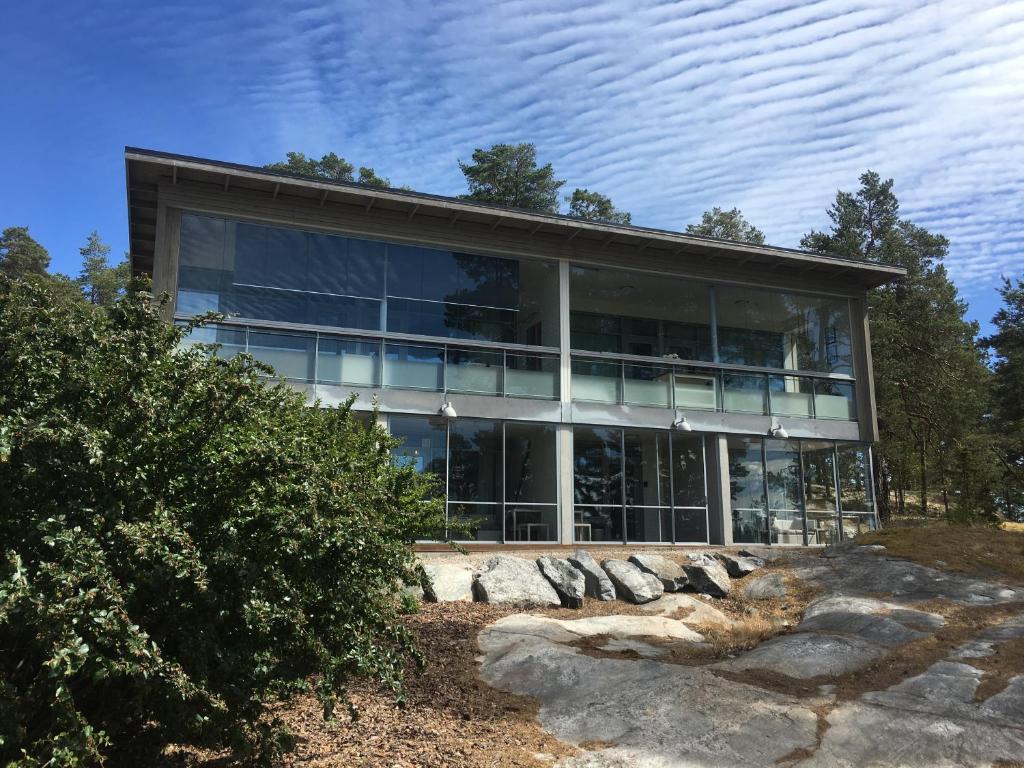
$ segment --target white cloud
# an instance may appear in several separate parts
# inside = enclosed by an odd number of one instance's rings
[[[867,167],[894,178],[905,216],[951,239],[950,272],[966,295],[992,290],[1001,273],[1022,271],[1024,260],[1024,3],[857,0],[704,2],[462,2],[266,0],[226,15],[197,3],[134,14],[117,32],[200,84],[194,102],[235,126],[246,155],[226,159],[264,163],[293,148],[315,153],[334,150],[415,189],[456,194],[464,186],[455,161],[497,141],[533,141],[571,187],[584,185],[607,193],[640,224],[679,229],[713,205],[738,206],[779,245],[795,246],[803,232],[826,225],[825,211],[839,188],[852,190]]]

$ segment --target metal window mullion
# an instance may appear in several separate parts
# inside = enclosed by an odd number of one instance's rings
[[[804,441],[799,439],[798,444],[799,469],[800,473],[799,479],[800,485],[800,500],[802,513],[803,539],[803,546],[808,546],[807,504],[806,480],[803,445]]]
[[[714,285],[708,285],[709,305],[709,322],[710,338],[712,349],[712,360],[716,363],[720,363],[720,356],[718,340],[717,313],[717,297]]]
[[[764,493],[764,501],[765,521],[768,545],[771,546],[771,507],[769,493],[767,458],[767,438],[760,438],[761,446],[762,476],[762,481]]]
[[[626,463],[625,440],[625,429],[620,427],[620,502],[621,506],[620,510],[622,530],[622,543],[627,544],[626,497]]]
[[[839,540],[843,541],[843,534],[841,504],[840,497],[841,493],[839,483],[838,448],[838,443],[831,440],[832,454],[832,468],[833,478],[834,500],[835,521],[838,527],[837,529]]]
[[[703,473],[704,499],[705,525],[705,538],[708,542],[710,538],[710,527],[707,470],[707,448],[705,435],[701,433],[701,454]],[[725,523],[723,519],[723,530]]]
[[[674,461],[674,434],[670,431],[668,435],[669,487],[669,497],[671,541],[674,545],[677,541],[675,519],[674,472],[675,468]]]
[[[506,428],[506,422],[502,421],[501,426],[502,439],[501,442],[501,474],[502,480],[501,511],[502,543],[507,543],[506,526],[507,478],[506,465],[507,441]],[[514,533],[517,529],[513,528]]]
[[[764,374],[764,382],[766,387],[765,394],[766,399],[765,401],[767,408],[767,413],[770,417],[774,416],[771,394],[771,376],[768,374]]]

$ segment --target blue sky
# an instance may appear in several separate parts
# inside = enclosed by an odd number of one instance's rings
[[[0,227],[25,224],[51,252],[55,270],[77,272],[79,247],[93,228],[120,254],[127,244],[123,154],[125,144],[257,165],[282,158],[288,149],[319,155],[330,150],[417,190],[454,195],[465,189],[456,161],[496,142],[532,141],[570,189],[580,185],[608,194],[640,224],[680,230],[711,206],[740,207],[774,245],[795,246],[806,231],[827,226],[826,210],[838,189],[853,189],[865,168],[894,178],[905,216],[953,241],[948,266],[975,318],[987,323],[995,309],[999,275],[1024,273],[1024,3],[830,0],[775,2],[554,2],[543,0],[428,2],[289,0],[226,2],[92,2],[6,2],[0,10]]]

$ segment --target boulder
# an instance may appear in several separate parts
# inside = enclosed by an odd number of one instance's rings
[[[629,557],[629,561],[635,565],[641,570],[654,576],[660,580],[665,592],[679,592],[687,585],[688,580],[681,566],[666,557],[656,554],[637,554]]]
[[[534,561],[508,556],[497,556],[488,560],[474,582],[474,593],[479,601],[492,603],[507,604],[525,608],[546,607],[557,607],[562,604],[554,588],[542,574]]]
[[[582,608],[584,600],[586,581],[583,573],[566,560],[543,555],[536,562],[541,573],[550,583],[557,593],[563,607],[570,608]]]
[[[610,559],[602,561],[601,566],[613,583],[619,597],[635,604],[641,604],[653,601],[661,597],[664,591],[662,583],[658,578],[641,570],[633,564],[627,561]]]
[[[689,586],[697,592],[719,598],[727,596],[730,592],[731,586],[728,573],[722,565],[715,560],[708,558],[706,562],[695,562],[689,565],[684,565],[683,568],[689,581]]]
[[[429,562],[422,565],[427,577],[428,583],[424,593],[425,600],[432,602],[473,602],[473,571],[469,566],[461,564],[438,562]]]
[[[786,585],[781,575],[777,573],[772,573],[745,584],[742,589],[742,596],[751,600],[765,600],[777,598],[784,598],[786,594]]]
[[[585,550],[578,550],[568,558],[568,562],[582,573],[585,579],[585,596],[602,601],[611,601],[616,599],[616,593],[614,585],[607,575],[590,553]]]
[[[763,566],[763,561],[758,558],[753,558],[741,556],[735,556],[725,553],[719,553],[718,557],[724,564],[729,576],[735,578],[741,578],[748,575]]]

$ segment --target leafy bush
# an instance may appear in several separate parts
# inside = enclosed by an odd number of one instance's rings
[[[398,620],[397,583],[419,580],[409,543],[443,527],[443,505],[431,480],[390,463],[391,437],[357,425],[346,408],[307,408],[302,396],[261,376],[270,370],[245,355],[227,361],[210,356],[210,348],[178,349],[185,331],[161,320],[159,304],[137,284],[129,297],[105,310],[63,297],[44,281],[0,281],[0,761],[26,767],[148,763],[163,744],[180,742],[225,747],[266,761],[288,744],[286,734],[265,715],[265,703],[313,684],[329,717],[351,675],[372,675],[401,697],[401,671],[416,648]]]

